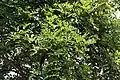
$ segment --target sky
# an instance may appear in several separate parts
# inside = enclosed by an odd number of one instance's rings
[[[117,19],[120,19],[120,11],[118,9],[115,14],[116,14]]]

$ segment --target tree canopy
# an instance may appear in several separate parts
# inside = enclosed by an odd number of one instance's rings
[[[110,0],[53,0],[0,0],[0,12],[1,10],[0,17],[0,80],[120,80],[120,62],[119,58],[120,54],[119,36],[119,23],[120,19],[116,19],[115,11],[119,10],[119,1],[115,0],[114,1]]]

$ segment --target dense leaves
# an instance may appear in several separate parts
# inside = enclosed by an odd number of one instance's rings
[[[0,11],[1,9],[0,18],[0,75],[0,79],[5,80],[119,80],[120,78],[119,72],[120,68],[119,57],[120,53],[119,52],[119,31],[117,31],[119,22],[113,15],[116,9],[113,5],[116,2],[110,2],[106,0],[57,0],[13,0],[2,0],[0,3]]]

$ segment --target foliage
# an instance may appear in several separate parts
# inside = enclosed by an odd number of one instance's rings
[[[120,79],[119,70],[119,39],[117,36],[118,32],[116,31],[117,23],[115,23],[114,17],[111,15],[115,12],[115,8],[112,5],[112,3],[105,0],[75,0],[71,1],[71,0],[66,1],[62,0],[57,1],[55,0],[46,0],[48,1],[40,0],[11,0],[2,0],[0,3],[1,4],[0,9],[2,11],[0,14],[0,27],[0,56],[0,79],[5,80],[100,80],[116,80]],[[10,72],[14,72],[14,76],[9,75]]]

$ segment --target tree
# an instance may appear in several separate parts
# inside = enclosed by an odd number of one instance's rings
[[[111,3],[106,0],[106,1],[82,0],[76,0],[70,1],[72,0],[62,1],[64,0],[57,1],[53,0],[43,1],[35,0],[37,1],[31,0],[22,1],[17,0],[15,1],[9,0],[5,0],[0,2],[1,5],[0,8],[2,10],[1,17],[2,18],[1,22],[1,26],[0,45],[1,43],[0,52],[0,58],[1,62],[0,71],[0,75],[1,79],[5,80],[6,75],[8,79],[21,80],[43,80],[41,79],[50,80],[73,80],[71,79],[80,80],[95,80],[99,79],[103,80],[106,79],[119,80],[119,69],[116,63],[116,59],[113,54],[119,49],[117,42],[115,28],[116,24],[114,23],[114,19],[112,15],[115,10]],[[11,72],[15,72],[14,76],[10,76],[8,73]]]

